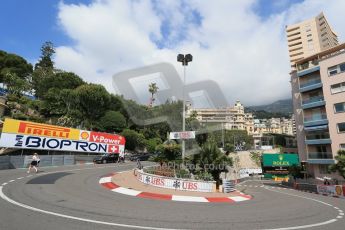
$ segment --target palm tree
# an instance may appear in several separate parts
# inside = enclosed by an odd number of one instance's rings
[[[154,96],[157,92],[159,88],[158,87],[156,84],[157,83],[152,83],[150,84],[149,85],[149,92],[151,93],[150,104],[149,102],[149,107],[152,107],[155,100]]]
[[[233,162],[231,158],[222,153],[217,146],[217,142],[213,139],[211,138],[205,142],[202,146],[200,152],[197,154],[193,155],[191,162],[200,167],[202,172],[211,174],[213,178],[217,183],[217,187],[219,185],[220,179],[220,173],[223,172],[227,172],[227,166],[232,166]]]

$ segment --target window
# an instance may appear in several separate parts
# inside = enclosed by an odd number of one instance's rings
[[[343,63],[339,65],[340,71],[340,72],[344,72],[345,70],[345,63]]]
[[[331,85],[331,93],[334,94],[338,93],[345,92],[345,82],[342,82],[342,83]]]
[[[339,123],[337,124],[338,132],[340,133],[344,133],[345,131],[345,122],[341,123]]]
[[[313,34],[308,34],[307,37],[311,37],[312,35]]]
[[[341,102],[343,103],[338,103],[334,104],[334,108],[336,113],[338,113],[345,112],[345,102]]]
[[[342,64],[339,64],[335,66],[329,67],[328,70],[329,76],[330,76],[343,72],[345,72],[345,63],[340,63]]]
[[[328,68],[329,77],[330,76],[337,74],[338,70],[337,72],[337,66],[335,66]]]
[[[310,39],[309,38],[308,42],[312,42],[314,40]]]

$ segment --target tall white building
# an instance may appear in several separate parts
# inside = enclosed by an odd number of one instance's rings
[[[321,13],[313,18],[291,25],[286,26],[286,29],[291,68],[295,70],[295,63],[298,61],[311,55],[328,49],[336,46],[339,44],[337,34],[333,31],[325,17],[323,13]]]

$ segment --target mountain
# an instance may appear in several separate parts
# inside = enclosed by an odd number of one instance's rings
[[[246,107],[246,112],[253,112],[258,118],[264,116],[264,117],[269,116],[272,114],[272,117],[278,117],[289,116],[293,113],[292,104],[292,99],[287,99],[283,100],[279,100],[267,105],[251,106]]]

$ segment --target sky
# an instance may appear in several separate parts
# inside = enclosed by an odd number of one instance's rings
[[[52,41],[56,49],[54,60],[56,68],[74,72],[88,82],[103,84],[109,92],[116,93],[112,86],[112,76],[119,72],[163,62],[171,63],[181,76],[183,72],[182,65],[175,60],[178,53],[191,53],[194,60],[187,66],[186,83],[189,84],[205,80],[213,80],[219,85],[229,105],[233,105],[237,99],[246,105],[260,105],[291,97],[291,90],[289,80],[289,60],[284,26],[314,17],[323,11],[330,24],[338,34],[340,43],[344,41],[345,33],[345,1],[341,0],[219,0],[212,1],[198,0],[51,0],[0,0],[0,49],[20,55],[33,64],[39,59],[41,45],[46,41]],[[151,82],[157,82],[162,89],[157,76],[137,82],[142,104],[148,99],[147,85]]]

